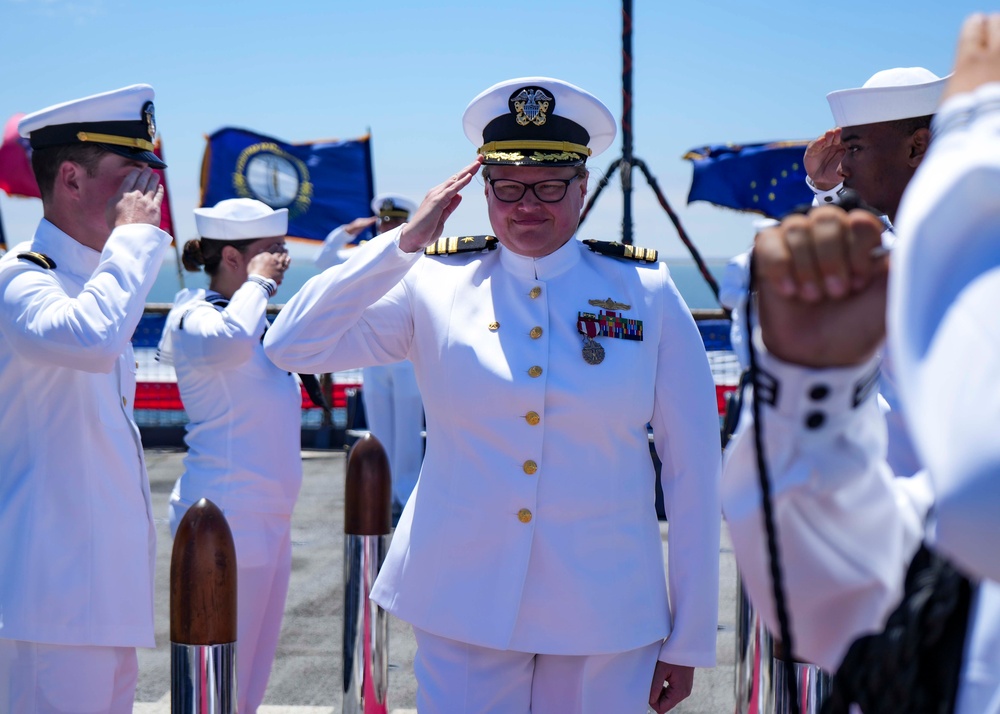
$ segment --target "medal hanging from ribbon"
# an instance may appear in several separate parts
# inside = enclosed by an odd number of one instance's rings
[[[580,312],[578,315],[578,320],[577,324],[578,332],[584,336],[584,343],[582,353],[584,360],[591,365],[596,365],[604,361],[605,353],[604,348],[594,338],[600,333],[600,328],[597,322],[597,316],[592,313]]]

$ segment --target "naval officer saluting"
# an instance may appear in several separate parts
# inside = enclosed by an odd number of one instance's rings
[[[154,528],[140,436],[132,417],[136,366],[130,342],[171,237],[158,229],[163,190],[151,168],[165,167],[152,151],[155,132],[152,87],[137,85],[61,104],[23,117],[18,131],[33,147],[32,164],[42,197],[43,217],[32,239],[9,250],[0,263],[0,465],[0,712],[131,712],[137,677],[136,646],[154,647],[153,606]]]
[[[713,383],[702,343],[689,311],[653,251],[614,244],[586,244],[574,238],[587,189],[586,158],[609,147],[615,135],[615,119],[597,97],[561,80],[533,76],[499,83],[473,99],[464,114],[465,131],[481,157],[429,192],[409,223],[364,244],[350,260],[312,279],[290,300],[265,338],[265,351],[283,369],[330,371],[410,359],[426,403],[427,451],[418,484],[402,515],[372,598],[415,628],[418,707],[422,714],[437,712],[644,712],[648,700],[662,713],[690,693],[694,667],[715,665],[718,582],[720,442]],[[497,237],[441,238],[443,226],[482,163],[489,216]],[[653,494],[647,429],[651,422],[663,468],[661,478],[670,521],[669,600]]]
[[[422,435],[424,415],[422,402],[412,364],[408,360],[385,365],[373,365],[364,369],[362,394],[368,430],[377,437],[385,448],[389,462],[392,479],[393,503],[393,515],[397,520],[416,483],[423,458],[424,447]],[[352,255],[357,246],[348,243],[366,228],[373,226],[376,235],[400,228],[417,208],[416,204],[406,197],[392,193],[381,193],[373,198],[370,204],[374,216],[358,218],[331,231],[314,262],[318,268],[325,269],[343,262]]]

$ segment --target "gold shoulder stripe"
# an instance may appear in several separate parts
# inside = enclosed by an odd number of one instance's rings
[[[20,259],[26,260],[46,269],[51,270],[56,269],[56,262],[44,254],[32,251],[20,252],[17,257]]]
[[[428,255],[448,255],[469,252],[480,252],[484,250],[494,250],[499,243],[495,237],[487,235],[463,236],[442,237],[433,244],[426,247],[424,253]]]
[[[582,242],[592,251],[604,255],[649,263],[656,263],[658,259],[658,250],[645,248],[613,242],[599,241],[589,239]]]

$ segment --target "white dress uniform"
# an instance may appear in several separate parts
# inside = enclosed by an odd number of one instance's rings
[[[167,318],[157,357],[175,368],[180,395],[189,419],[185,441],[189,451],[184,460],[185,471],[175,484],[168,507],[172,535],[189,507],[205,497],[221,508],[233,533],[238,568],[237,685],[239,712],[255,712],[263,699],[279,638],[291,567],[291,516],[301,487],[302,471],[300,448],[301,392],[295,376],[275,366],[265,355],[260,341],[267,327],[266,310],[270,292],[263,277],[251,276],[228,300],[211,290],[181,290]],[[285,232],[287,223],[277,229],[265,230],[262,237]],[[201,234],[205,219],[197,215]],[[271,211],[255,200],[261,211]]]
[[[362,393],[368,430],[383,444],[389,461],[394,501],[401,506],[406,503],[416,484],[423,458],[424,442],[422,435],[424,420],[423,404],[412,364],[408,360],[397,363],[367,367],[363,370],[363,386]],[[351,236],[344,225],[336,228],[328,235],[314,262],[319,269],[323,270],[346,261],[358,248],[345,246],[356,236]],[[379,219],[392,218],[404,221],[416,208],[416,204],[405,197],[394,194],[383,193],[376,196],[371,202],[372,211]]]
[[[664,265],[642,266],[593,253],[575,239],[543,258],[526,258],[502,248],[469,256],[425,257],[398,249],[398,229],[367,242],[352,259],[310,280],[286,305],[265,338],[266,353],[281,367],[325,372],[409,358],[415,366],[427,414],[427,452],[416,492],[404,511],[372,597],[393,614],[434,635],[495,649],[557,654],[619,653],[664,639],[660,659],[693,666],[714,665],[717,612],[719,515],[717,496],[719,433],[712,378],[698,332]],[[610,298],[630,306],[628,314],[642,321],[643,341],[605,340],[606,359],[597,366],[584,361],[577,312],[596,309],[587,301]],[[662,481],[669,521],[670,599],[668,604],[647,434],[650,421],[663,464]]]
[[[748,368],[748,351],[749,331],[747,327],[747,288],[749,280],[750,249],[734,256],[727,262],[722,278],[719,283],[719,303],[731,311],[731,322],[730,337],[732,349],[736,356],[741,372]]]
[[[337,227],[327,235],[314,261],[316,267],[322,270],[342,262],[350,256],[355,248],[346,248],[347,244],[355,237],[348,233],[346,224]]]
[[[184,460],[185,473],[178,481],[170,499],[173,505],[185,509],[205,496],[226,512],[245,511],[291,516],[301,485],[302,472],[300,450],[301,393],[295,376],[275,366],[264,353],[260,342],[266,326],[267,289],[255,281],[247,281],[227,302],[217,293],[200,289],[179,292],[166,322],[159,349],[160,360],[175,367],[179,389],[189,420],[185,440],[189,450]]]
[[[0,441],[0,711],[32,712],[131,711],[137,675],[136,646],[154,647],[153,607],[154,529],[140,435],[132,416],[137,367],[130,342],[171,238],[151,224],[129,224],[112,229],[98,251],[43,218],[32,240],[14,247],[0,259]],[[36,152],[86,144],[100,149],[96,176],[106,182],[126,164],[105,162],[112,153],[157,169],[165,166],[154,153],[153,89],[148,84],[132,86],[55,105],[22,117],[17,130]],[[47,197],[46,216],[69,209],[58,182]],[[72,218],[63,228],[76,231],[77,222]],[[85,236],[94,246],[104,236]]]
[[[0,638],[66,645],[153,646],[153,574],[155,539],[141,440],[132,415],[137,368],[130,342],[171,237],[153,226],[135,224],[114,229],[102,253],[84,246],[43,218],[32,241],[15,246],[0,261],[0,393],[4,407],[0,414],[0,574]],[[48,256],[56,267],[49,270],[17,256],[28,250]]]
[[[0,419],[0,639],[0,711],[70,711],[84,703],[99,703],[114,712],[131,711],[137,669],[134,647],[154,647],[153,600],[155,533],[140,435],[132,417],[137,365],[129,341],[142,315],[145,301],[171,238],[153,226],[136,224],[115,229],[101,253],[82,245],[43,218],[32,241],[16,246],[0,260],[0,392],[4,406]],[[17,256],[26,250],[46,255],[56,267],[51,271]]]
[[[809,370],[782,363],[764,352],[761,365],[777,379],[771,404],[762,403],[765,439],[791,620],[797,653],[830,669],[837,667],[851,642],[860,635],[879,630],[900,598],[906,566],[923,538],[979,581],[970,617],[955,712],[959,714],[1000,713],[1000,560],[996,551],[998,487],[997,372],[1000,367],[1000,343],[992,327],[1000,294],[1000,215],[994,189],[1000,179],[1000,83],[946,101],[935,119],[935,140],[905,194],[897,219],[898,236],[890,279],[888,327],[904,412],[918,454],[928,470],[910,479],[895,478],[886,460],[886,425],[868,388],[876,362],[839,370]],[[724,509],[745,583],[768,626],[776,627],[760,514],[751,414],[748,409],[739,434],[728,449],[723,484]]]

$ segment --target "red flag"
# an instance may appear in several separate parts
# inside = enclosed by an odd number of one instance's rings
[[[155,172],[159,175],[161,184],[164,188],[164,195],[161,207],[161,214],[160,229],[171,235],[176,240],[173,229],[172,216],[167,187],[166,175],[164,169],[156,169]],[[158,136],[155,142],[153,151],[161,160],[164,159],[161,140]]]
[[[4,128],[2,145],[0,143],[0,190],[4,191],[11,196],[16,196],[40,198],[40,194],[30,162],[30,147],[28,141],[20,137],[17,130],[18,121],[25,115],[23,113],[12,116],[7,122]]]

